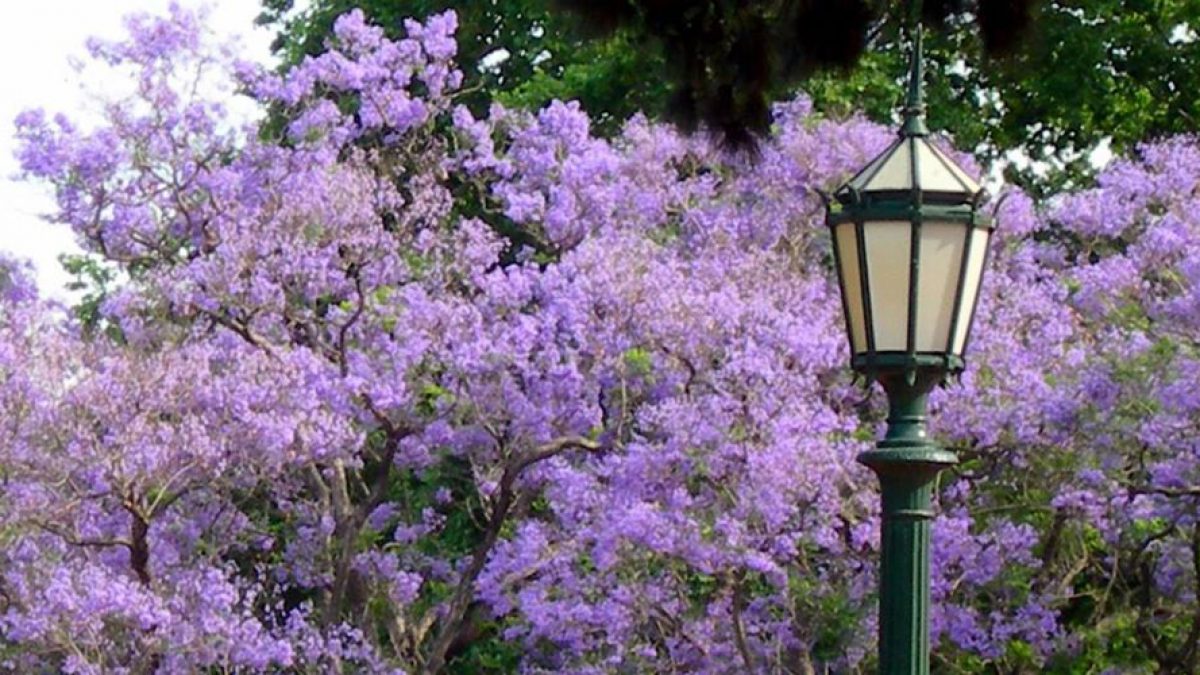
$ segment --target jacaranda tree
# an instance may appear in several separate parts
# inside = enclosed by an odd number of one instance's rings
[[[18,118],[23,172],[54,187],[57,220],[73,228],[97,268],[113,279],[82,314],[39,300],[21,263],[0,264],[0,662],[15,672],[850,672],[872,668],[877,527],[873,478],[853,460],[881,428],[879,400],[845,374],[846,348],[819,196],[888,142],[889,131],[859,119],[820,119],[803,97],[776,107],[775,132],[755,163],[635,117],[613,141],[597,140],[577,106],[556,102],[535,115],[495,107],[481,119],[459,105],[453,13],[410,22],[396,41],[352,12],[339,19],[330,50],[279,76],[244,64],[208,40],[196,16],[176,8],[168,18],[134,17],[127,42],[91,44],[95,59],[134,75],[135,93],[106,105],[104,122],[88,129],[35,110]],[[1041,211],[1019,192],[996,200],[1000,224],[969,371],[936,400],[938,436],[965,458],[941,483],[934,566],[936,659],[949,670],[1196,667],[1200,377],[1200,147],[1186,138],[1153,146],[1112,168],[1094,191],[1063,197]],[[225,73],[273,115],[269,124],[234,126],[209,81]]]

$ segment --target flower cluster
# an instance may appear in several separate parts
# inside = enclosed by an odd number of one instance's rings
[[[55,187],[58,220],[70,224],[94,260],[124,273],[89,327],[38,301],[20,265],[0,260],[0,464],[5,480],[0,509],[0,653],[14,670],[185,672],[203,669],[435,673],[449,661],[539,672],[799,672],[869,668],[874,642],[878,505],[872,476],[854,460],[879,430],[880,401],[851,382],[819,191],[830,189],[887,143],[888,131],[859,119],[822,120],[803,97],[776,108],[776,132],[755,164],[637,117],[613,140],[596,138],[578,105],[558,102],[535,114],[494,108],[482,119],[455,105],[454,14],[406,23],[407,37],[393,42],[354,11],[339,20],[326,52],[281,75],[234,63],[192,38],[195,18],[178,9],[167,19],[134,19],[128,44],[96,46],[107,63],[140,73],[134,97],[110,104],[106,123],[90,131],[34,110],[17,119],[24,173]],[[1063,198],[1046,214],[1017,192],[996,203],[1001,225],[966,378],[937,397],[937,434],[965,460],[943,483],[934,547],[935,638],[941,659],[1026,670],[1084,652],[1099,634],[1071,635],[1082,611],[1130,611],[1159,664],[1197,656],[1156,636],[1177,634],[1197,602],[1191,543],[1196,527],[1200,231],[1195,218],[1200,148],[1183,139],[1152,147],[1109,171],[1095,190]],[[180,74],[226,67],[270,114],[241,133]]]

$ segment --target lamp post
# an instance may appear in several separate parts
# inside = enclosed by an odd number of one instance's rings
[[[908,89],[899,138],[836,192],[827,212],[852,355],[852,369],[882,384],[889,401],[886,437],[857,459],[878,474],[882,496],[882,528],[879,623],[880,674],[893,675],[929,673],[929,550],[932,485],[939,472],[957,462],[955,454],[936,446],[926,435],[927,394],[953,374],[961,373],[993,225],[978,212],[983,193],[979,184],[928,140],[922,82],[922,39],[919,19],[914,19]]]

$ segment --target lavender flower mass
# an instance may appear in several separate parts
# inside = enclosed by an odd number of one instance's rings
[[[889,143],[894,132],[859,117],[825,118],[802,96],[776,104],[772,134],[754,161],[638,116],[611,140],[596,135],[578,104],[557,102],[535,113],[495,105],[482,117],[455,102],[462,83],[452,11],[405,23],[406,38],[392,40],[355,10],[339,18],[329,51],[281,74],[245,63],[206,33],[197,15],[175,7],[168,17],[131,17],[127,41],[89,44],[94,60],[135,74],[134,92],[105,104],[104,122],[86,127],[56,113],[30,109],[16,120],[23,177],[54,189],[53,220],[71,226],[92,265],[112,278],[84,313],[41,299],[24,262],[0,259],[0,671],[20,673],[346,673],[872,673],[877,619],[878,494],[872,473],[854,460],[883,429],[883,395],[852,380],[822,198]],[[932,566],[934,664],[950,672],[1058,672],[1103,654],[1113,672],[1195,672],[1200,646],[1200,142],[1180,136],[1150,144],[1105,170],[1095,187],[1037,202],[1012,187],[990,203],[998,222],[965,377],[933,395],[935,437],[963,459],[938,485]],[[239,127],[201,78],[230,83],[261,106],[263,121]]]

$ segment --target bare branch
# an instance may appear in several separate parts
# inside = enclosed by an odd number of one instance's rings
[[[230,330],[253,346],[262,350],[273,359],[276,355],[267,340],[253,333],[245,321],[236,321],[219,313],[201,309],[201,312],[215,323]]]
[[[594,452],[601,449],[600,444],[593,440],[581,437],[564,437],[542,445],[532,452],[520,456],[515,463],[505,472],[506,476],[511,472],[514,479],[530,466],[560,454],[568,449],[581,449]]]
[[[118,538],[101,538],[79,537],[55,525],[42,521],[33,521],[34,526],[48,533],[58,537],[71,546],[84,547],[107,548],[118,547],[132,548],[132,544],[128,539]]]
[[[1200,497],[1200,486],[1193,486],[1178,488],[1159,487],[1146,485],[1127,485],[1129,490],[1133,495],[1144,494],[1150,494],[1173,497],[1194,496]]]
[[[746,672],[755,672],[755,662],[747,641],[742,616],[745,606],[745,598],[741,572],[730,574],[729,584],[732,592],[731,605],[732,619],[736,646],[743,660]]]
[[[337,340],[337,359],[342,377],[347,376],[348,367],[346,351],[348,332],[364,313],[366,301],[362,283],[360,267],[353,265],[351,275],[354,280],[357,302],[354,312],[344,324],[340,327]]]
[[[519,478],[529,467],[558,455],[570,449],[600,450],[600,444],[590,439],[575,436],[559,438],[542,445],[530,452],[516,457],[505,470],[498,486],[497,497],[484,533],[458,583],[427,660],[421,672],[430,675],[438,673],[443,669],[449,648],[461,630],[466,613],[474,597],[474,586],[487,561],[514,504],[516,497],[515,486]]]

